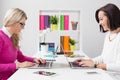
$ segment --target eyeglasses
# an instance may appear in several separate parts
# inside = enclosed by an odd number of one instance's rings
[[[19,22],[18,22],[21,26],[23,29],[25,25],[25,23]]]

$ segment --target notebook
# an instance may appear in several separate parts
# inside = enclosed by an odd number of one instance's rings
[[[29,67],[27,68],[34,69],[47,69],[52,68],[53,61],[46,61],[46,64],[36,64],[35,66]]]

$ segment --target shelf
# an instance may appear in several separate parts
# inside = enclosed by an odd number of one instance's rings
[[[43,29],[41,29],[41,23],[42,23],[44,22],[40,22],[44,20],[43,17],[44,19],[46,15],[47,16],[49,17],[48,21],[50,20],[50,16],[57,16],[58,18],[58,28],[55,30],[53,30],[52,26],[49,22],[49,25],[48,25],[51,30],[51,31],[46,34],[45,41],[48,43],[55,43],[55,48],[58,44],[59,46],[61,45],[60,41],[60,37],[63,36],[68,36],[73,39],[77,41],[76,46],[75,44],[76,50],[79,50],[80,48],[80,40],[79,42],[80,38],[80,10],[40,10],[40,15],[39,13],[40,18],[39,27],[40,31],[40,35],[46,28],[46,27]],[[74,22],[78,22],[77,25],[77,29],[75,30],[73,30],[72,26],[74,26],[70,23],[76,23]],[[39,43],[43,42],[44,39],[45,38],[40,36],[39,39]],[[60,27],[63,26],[63,28]],[[60,47],[59,50],[60,52]],[[42,15],[42,19],[41,17]],[[62,18],[63,16],[63,20]]]

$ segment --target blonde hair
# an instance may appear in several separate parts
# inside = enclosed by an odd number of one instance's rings
[[[12,8],[8,10],[5,16],[3,21],[3,25],[6,27],[18,22],[22,19],[24,18],[27,19],[26,13],[22,10],[18,8]],[[19,34],[13,34],[12,37],[12,39],[14,47],[18,48],[19,46]]]

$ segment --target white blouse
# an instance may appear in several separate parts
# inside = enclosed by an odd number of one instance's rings
[[[105,63],[106,65],[106,69],[110,71],[120,71],[120,32],[117,34],[112,34],[109,32],[108,32],[105,38],[104,43],[103,50],[101,55],[93,59],[94,62],[97,63]],[[111,37],[111,42],[110,40]]]

